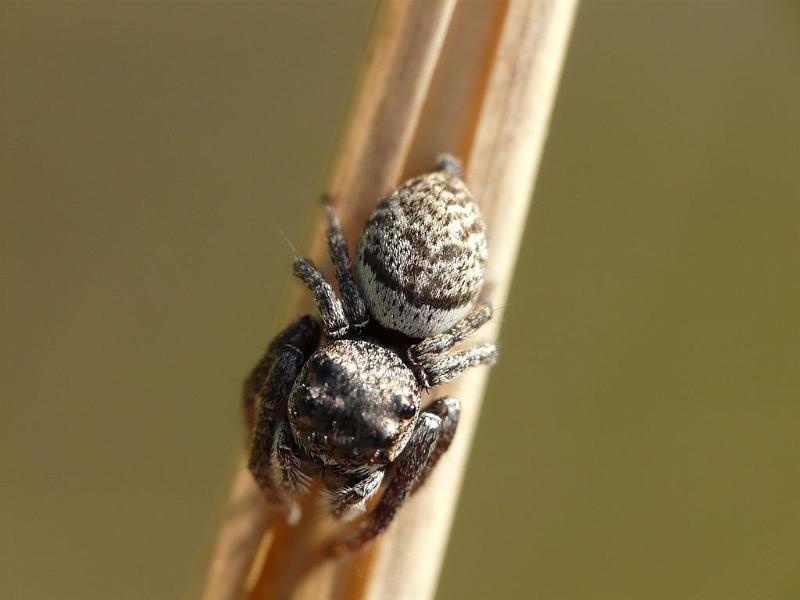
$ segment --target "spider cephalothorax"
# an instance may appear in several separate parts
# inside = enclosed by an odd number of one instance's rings
[[[382,346],[359,340],[339,340],[334,341],[315,352],[306,363],[297,378],[288,401],[288,417],[296,440],[310,454],[319,458],[323,463],[352,468],[384,465],[394,460],[403,448],[411,434],[420,405],[420,388],[413,374],[396,353]]]
[[[359,246],[355,278],[339,223],[331,207],[327,206],[329,247],[342,299],[308,259],[297,259],[294,272],[312,290],[321,321],[304,315],[276,336],[244,385],[245,416],[252,435],[249,468],[270,501],[294,506],[294,498],[306,491],[310,477],[317,477],[327,489],[332,514],[337,517],[350,516],[364,509],[367,500],[383,486],[382,496],[359,532],[347,544],[356,549],[386,528],[401,504],[423,482],[453,438],[460,410],[459,401],[445,396],[421,407],[421,392],[451,380],[469,367],[495,362],[495,346],[485,344],[450,353],[450,349],[491,318],[489,305],[474,303],[483,283],[483,271],[487,253],[484,226],[477,206],[460,177],[460,167],[453,157],[444,156],[434,172],[408,181],[382,200],[368,221]]]

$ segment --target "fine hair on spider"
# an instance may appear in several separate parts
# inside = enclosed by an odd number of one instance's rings
[[[249,468],[268,500],[289,507],[290,520],[300,518],[296,498],[305,492],[313,479],[322,483],[330,512],[335,518],[348,519],[364,511],[369,498],[382,493],[360,528],[343,543],[355,550],[384,531],[404,501],[424,482],[454,438],[461,408],[456,398],[441,397],[422,407],[421,392],[448,382],[473,366],[494,364],[498,352],[493,344],[482,344],[451,352],[492,317],[492,307],[478,300],[483,284],[487,247],[484,223],[478,206],[462,180],[459,160],[442,154],[432,172],[408,180],[380,201],[364,227],[353,267],[336,213],[330,203],[326,202],[327,241],[340,295],[307,257],[296,259],[293,272],[311,290],[319,316],[302,316],[276,335],[244,384],[244,414],[250,438]]]

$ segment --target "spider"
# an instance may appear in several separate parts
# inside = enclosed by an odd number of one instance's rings
[[[249,469],[268,499],[290,508],[290,520],[300,517],[295,499],[306,491],[314,477],[322,483],[332,516],[347,520],[364,511],[367,501],[383,486],[385,490],[360,529],[344,543],[351,549],[359,548],[387,528],[399,507],[424,482],[453,439],[459,418],[460,402],[443,396],[422,407],[421,393],[451,380],[470,367],[494,363],[498,353],[492,344],[477,345],[457,352],[448,351],[492,318],[491,306],[476,301],[482,287],[487,248],[484,225],[478,207],[460,177],[460,163],[449,155],[441,156],[433,172],[408,180],[382,200],[369,218],[359,244],[354,272],[337,216],[326,202],[329,250],[341,298],[309,259],[301,257],[294,262],[294,272],[312,292],[320,319],[304,315],[277,334],[244,384],[244,411],[251,436]]]

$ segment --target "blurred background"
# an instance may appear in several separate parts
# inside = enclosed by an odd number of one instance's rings
[[[584,2],[580,7],[502,336],[502,360],[493,373],[438,594],[439,598],[661,599],[800,598],[800,446],[800,279],[800,8],[793,2]],[[0,4],[0,598],[182,598],[195,596],[242,438],[239,384],[283,319],[282,308],[291,291],[289,239],[301,248],[375,7],[367,2],[268,3]]]

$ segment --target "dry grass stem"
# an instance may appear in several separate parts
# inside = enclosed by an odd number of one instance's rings
[[[505,304],[576,6],[576,0],[511,0],[504,2],[470,2],[466,0],[405,1],[391,0],[382,6],[374,27],[372,43],[328,185],[351,246],[355,245],[362,225],[379,198],[405,177],[429,170],[437,153],[446,149],[465,158],[467,181],[481,205],[489,228],[490,259],[486,269],[491,301],[497,307]],[[448,386],[446,392],[462,399],[463,411],[455,441],[424,488],[403,507],[389,531],[361,553],[334,558],[326,550],[336,530],[310,497],[305,505],[305,517],[296,528],[272,518],[243,466],[235,481],[202,596],[208,600],[284,598],[307,599],[334,598],[429,598],[433,596],[479,411],[488,370],[475,369]],[[312,242],[310,255],[319,265],[327,265],[322,223]],[[481,333],[482,338],[495,339],[503,310]],[[307,295],[301,295],[292,310],[297,313],[311,309]]]

